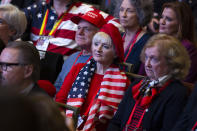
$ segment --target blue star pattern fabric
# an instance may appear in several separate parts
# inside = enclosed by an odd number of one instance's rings
[[[88,92],[88,88],[90,87],[91,78],[92,78],[96,68],[96,61],[95,63],[94,59],[91,59],[81,70],[78,75],[69,92],[68,99],[71,98],[83,98],[85,99]]]

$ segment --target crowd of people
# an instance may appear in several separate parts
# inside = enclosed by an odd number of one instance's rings
[[[197,66],[197,40],[195,19],[193,11],[197,8],[192,0],[189,2],[182,0],[160,0],[159,4],[154,0],[117,0],[113,3],[113,7],[108,9],[109,12],[105,12],[96,6],[81,1],[69,0],[2,0],[0,3],[0,102],[3,107],[0,110],[1,116],[0,129],[8,131],[14,130],[19,131],[87,131],[170,131],[197,131],[197,105],[196,101],[197,95],[197,71],[195,67]],[[76,112],[72,109],[76,109],[77,115],[75,119],[72,119]],[[48,67],[53,64],[54,68],[48,70]],[[131,65],[131,70],[126,65]],[[109,4],[109,0],[105,1]],[[44,69],[48,71],[43,72]]]

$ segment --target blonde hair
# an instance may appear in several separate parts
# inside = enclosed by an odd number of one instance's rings
[[[15,40],[21,36],[24,32],[26,28],[27,24],[27,22],[26,18],[25,13],[21,11],[15,6],[11,4],[7,4],[3,5],[0,5],[0,12],[3,18],[7,23],[10,27],[10,29],[14,29],[16,32],[16,34],[12,36],[11,36],[10,40]]]
[[[114,58],[113,63],[115,64],[119,62],[119,59],[116,51],[115,46],[113,43],[113,42],[111,38],[107,33],[103,32],[97,32],[94,36],[92,42],[92,44],[99,42],[102,43],[109,43],[112,47],[115,55]]]
[[[145,50],[152,47],[157,46],[160,53],[161,53],[160,55],[164,56],[170,71],[170,75],[175,79],[176,79],[180,80],[185,78],[188,73],[190,66],[190,62],[191,64],[190,58],[185,48],[182,44],[177,38],[170,36],[166,34],[157,34],[150,38],[146,45],[144,47],[141,53],[141,59],[144,63],[145,57]]]
[[[111,43],[109,44],[113,45],[112,42],[112,41],[111,37],[107,34],[103,32],[97,32],[94,36],[92,42],[94,43],[98,42],[105,43]]]

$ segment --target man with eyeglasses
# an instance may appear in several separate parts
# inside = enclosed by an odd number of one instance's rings
[[[7,88],[17,92],[25,95],[29,95],[30,93],[41,92],[45,92],[35,84],[38,80],[40,75],[40,61],[39,54],[37,50],[33,45],[27,42],[17,41],[19,42],[14,41],[16,42],[10,42],[3,50],[0,56],[0,87],[3,88]]]

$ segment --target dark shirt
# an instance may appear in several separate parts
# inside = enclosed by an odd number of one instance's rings
[[[35,0],[12,0],[11,3],[12,4],[17,6],[18,8],[22,9],[31,5],[35,2],[37,1]]]

